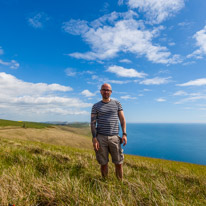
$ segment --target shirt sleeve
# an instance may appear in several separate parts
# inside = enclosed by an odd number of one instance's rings
[[[94,104],[91,111],[91,114],[96,114],[97,113],[96,106]]]
[[[118,101],[117,100],[118,111],[122,111],[123,109],[121,103]]]

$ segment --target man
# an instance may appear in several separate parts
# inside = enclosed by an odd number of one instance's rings
[[[122,166],[124,157],[123,155],[123,151],[121,148],[121,144],[122,142],[124,147],[127,143],[126,123],[123,111],[121,104],[117,101],[110,98],[112,91],[111,85],[106,83],[101,86],[100,92],[102,96],[102,100],[93,105],[91,115],[91,130],[93,138],[93,145],[96,155],[97,160],[101,166],[101,173],[104,178],[108,175],[108,163],[109,159],[108,157],[110,152],[112,157],[112,161],[115,165],[116,175],[118,179],[122,180],[123,176],[123,168]],[[118,137],[119,131],[119,120],[120,120],[122,131],[122,138]],[[97,128],[96,126],[97,123]]]

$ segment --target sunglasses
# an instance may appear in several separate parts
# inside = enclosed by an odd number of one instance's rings
[[[113,90],[105,89],[101,89],[101,91],[106,92],[111,92]]]

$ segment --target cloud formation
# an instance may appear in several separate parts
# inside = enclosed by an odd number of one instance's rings
[[[87,24],[87,21],[83,20],[77,20],[71,19],[70,21],[66,22],[63,23],[63,27],[62,28],[67,32],[74,35],[79,35],[83,34],[89,30],[89,28]]]
[[[177,96],[183,96],[188,95],[187,92],[181,90],[176,92],[172,95]]]
[[[80,93],[86,97],[91,97],[96,95],[88,90],[84,90]]]
[[[67,76],[71,76],[72,77],[76,75],[76,73],[73,68],[67,68],[65,71]]]
[[[118,62],[125,63],[131,63],[131,60],[127,59],[123,59]]]
[[[199,78],[201,79],[192,80],[182,84],[177,84],[177,86],[184,86],[182,87],[187,86],[202,86],[206,85],[206,78]]]
[[[43,28],[45,23],[48,21],[49,21],[50,18],[43,12],[39,12],[41,13],[38,13],[33,16],[28,18],[27,20],[30,26],[32,26],[32,27],[37,29],[38,28]]]
[[[119,13],[115,12],[106,15],[90,23],[83,20],[71,20],[63,24],[63,29],[67,32],[74,35],[81,35],[83,39],[86,43],[90,45],[91,49],[92,50],[85,53],[75,52],[68,55],[78,59],[95,60],[104,60],[114,58],[121,52],[126,53],[131,53],[137,56],[144,56],[150,61],[156,63],[169,64],[173,64],[181,62],[179,55],[172,55],[166,47],[161,46],[157,44],[153,44],[152,40],[158,36],[163,27],[159,27],[148,30],[146,29],[144,24],[142,20],[137,20],[137,15],[134,11],[130,11],[123,13]]]
[[[193,37],[196,41],[196,46],[200,48],[196,50],[193,53],[188,55],[187,58],[189,58],[193,57],[199,59],[203,58],[203,55],[206,55],[206,25],[203,29],[197,32],[196,33]]]
[[[184,7],[184,0],[128,0],[128,4],[131,9],[138,9],[139,12],[144,12],[147,19],[149,23],[156,24],[158,24],[162,22],[170,17],[174,15],[180,10]]]
[[[124,96],[120,96],[120,98],[125,100],[132,99],[138,99],[135,97],[131,97],[130,95],[126,95]]]
[[[18,69],[20,65],[17,61],[13,60],[9,61],[11,62],[6,62],[0,59],[0,64],[8,67],[12,69]]]
[[[0,75],[0,89],[1,97],[0,101],[1,105],[0,112],[6,111],[11,113],[18,114],[21,112],[20,114],[30,115],[32,112],[35,117],[35,114],[39,114],[48,113],[48,115],[57,114],[83,114],[86,112],[81,110],[81,108],[91,107],[91,104],[83,102],[77,98],[66,97],[58,96],[59,92],[64,93],[72,91],[72,87],[57,84],[35,83],[25,82],[16,78],[12,75],[2,72]],[[65,111],[64,113],[61,111]]]
[[[123,5],[124,1],[125,0],[118,0],[118,4],[119,6]]]
[[[164,98],[159,98],[155,100],[158,102],[165,102],[167,100]]]
[[[138,72],[134,69],[130,68],[132,69],[127,69],[123,67],[114,65],[115,66],[111,66],[106,70],[109,72],[114,73],[118,76],[123,77],[135,77],[142,78],[148,75],[143,72]]]
[[[104,79],[106,80],[102,82],[107,82],[113,84],[126,84],[130,82],[131,81],[124,81],[118,80],[114,80]]]
[[[177,102],[174,103],[176,104],[182,104],[188,102],[194,102],[200,100],[205,100],[206,99],[206,95],[200,95],[202,94],[193,96],[192,95],[189,97],[182,99]]]
[[[140,84],[149,85],[155,85],[166,84],[170,82],[170,80],[168,80],[172,77],[167,77],[163,78],[159,77],[154,77],[156,78],[146,79],[140,82]]]

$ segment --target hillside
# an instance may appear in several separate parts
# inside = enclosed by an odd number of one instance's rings
[[[8,138],[9,139],[13,139],[30,140],[32,141],[48,143],[56,145],[68,145],[74,147],[92,148],[91,141],[90,129],[88,126],[86,127],[83,125],[81,128],[78,124],[78,128],[67,126],[45,124],[41,123],[27,122],[18,122],[6,120],[1,120],[0,118],[0,137]]]
[[[50,205],[148,205],[206,205],[206,167],[199,165],[141,157],[137,156],[125,155],[124,172],[124,179],[122,183],[116,180],[113,165],[109,163],[109,176],[106,180],[102,179],[95,157],[93,150],[89,148],[91,144],[91,139],[86,136],[81,134],[83,131],[73,128],[62,128],[57,127],[51,128],[48,127],[41,129],[28,128],[0,129],[0,205],[6,205],[10,204],[30,206],[35,205],[45,206]],[[76,144],[75,140],[80,142],[84,140],[84,144]],[[23,133],[24,129],[27,132]]]

